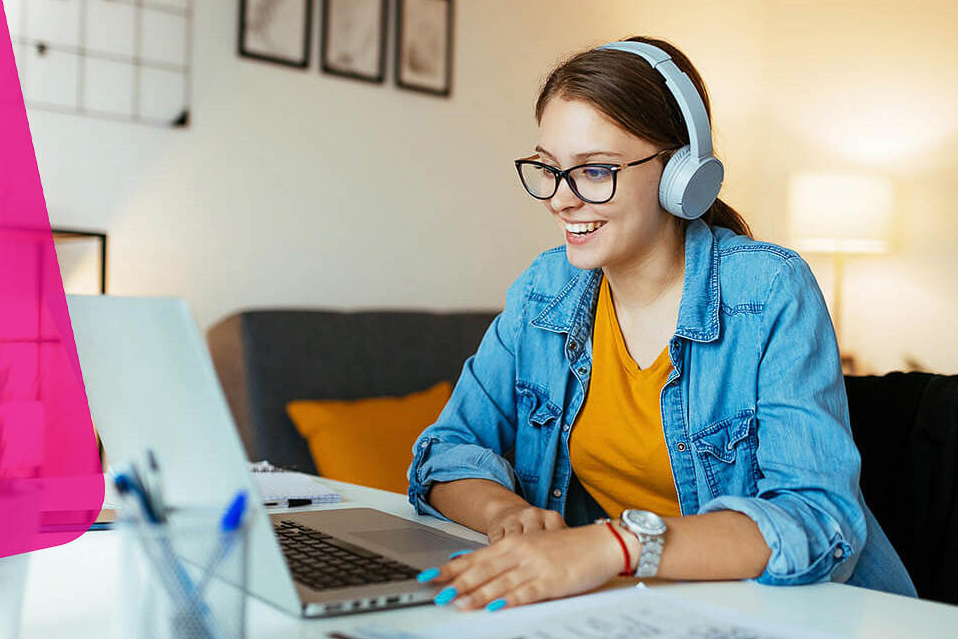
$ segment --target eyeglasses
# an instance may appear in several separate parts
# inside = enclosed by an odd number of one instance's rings
[[[573,193],[582,201],[592,204],[601,204],[610,201],[615,193],[618,173],[624,169],[646,163],[664,154],[675,150],[675,148],[667,148],[645,158],[624,164],[596,163],[587,163],[562,170],[536,160],[538,154],[514,161],[521,181],[527,192],[535,198],[542,200],[551,199],[557,191],[561,180],[565,178]]]

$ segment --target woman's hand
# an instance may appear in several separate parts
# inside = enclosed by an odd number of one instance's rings
[[[537,508],[524,502],[520,504],[511,504],[497,510],[490,516],[486,525],[486,533],[490,543],[495,543],[508,536],[543,531],[560,530],[566,528],[562,515],[556,511]]]
[[[431,505],[452,520],[478,531],[486,533],[491,543],[498,541],[507,535],[519,534],[544,530],[558,530],[566,527],[562,517],[558,512],[534,507],[513,491],[492,480],[468,478],[449,482],[437,482],[432,485],[428,494],[428,500]]]
[[[455,601],[460,610],[471,610],[487,606],[490,611],[575,594],[593,589],[607,582],[623,568],[622,552],[615,539],[603,524],[511,535],[492,545],[467,554],[462,554],[439,568],[437,575],[430,579],[437,569],[421,572],[420,580],[445,586],[436,597],[436,603],[442,605]]]

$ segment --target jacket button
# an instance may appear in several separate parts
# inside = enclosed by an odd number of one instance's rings
[[[686,449],[686,444],[683,442],[678,442],[676,445],[676,450],[680,452],[684,452]]]
[[[567,423],[563,425],[562,430],[565,432],[569,432],[571,429],[571,425]]]
[[[577,342],[573,340],[569,342],[569,349],[571,352],[575,352],[577,350],[578,346]]]
[[[562,495],[562,490],[557,488],[553,490],[552,495],[556,498],[560,498]]]
[[[584,366],[582,366],[577,369],[579,374],[584,375],[588,373],[588,368]]]
[[[428,444],[429,443],[425,440],[424,440],[420,442],[419,447],[423,449],[427,448]]]
[[[834,550],[833,555],[835,559],[840,559],[842,558],[844,553],[842,548],[839,547]]]

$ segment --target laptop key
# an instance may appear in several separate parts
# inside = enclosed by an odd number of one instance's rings
[[[330,536],[291,521],[284,521],[282,526],[276,526],[276,534],[292,574],[297,581],[313,589],[320,590],[367,584],[407,580],[416,575],[418,570],[398,561],[392,560],[353,544]]]
[[[390,580],[405,580],[411,577],[406,573],[402,573],[396,572],[398,573],[390,573],[388,576]]]
[[[367,558],[381,557],[382,556],[348,542],[333,538],[326,539],[326,543],[359,556]]]
[[[303,532],[310,538],[314,540],[320,541],[332,539],[334,538],[330,535],[316,531],[311,530],[307,530]]]

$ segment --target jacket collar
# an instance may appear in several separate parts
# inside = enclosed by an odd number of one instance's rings
[[[688,226],[685,239],[685,274],[676,330],[675,334],[694,341],[709,342],[718,338],[719,330],[720,286],[719,281],[719,254],[712,231],[706,223],[699,219],[691,222]],[[533,326],[556,332],[580,334],[584,328],[582,321],[574,327],[576,319],[589,318],[587,325],[591,328],[598,288],[602,273],[600,269],[586,271],[575,269],[575,273],[539,314],[531,322]]]

